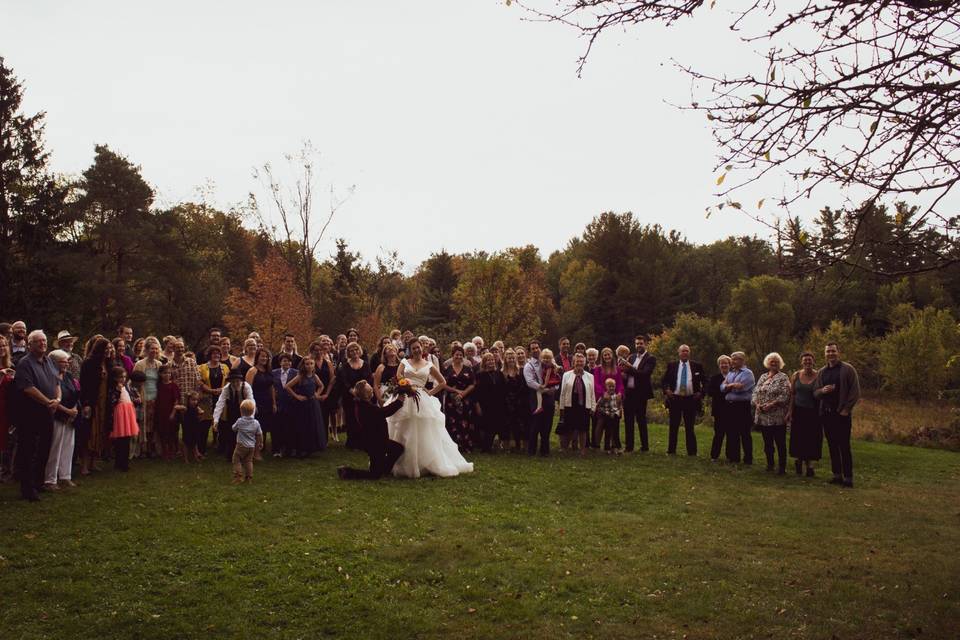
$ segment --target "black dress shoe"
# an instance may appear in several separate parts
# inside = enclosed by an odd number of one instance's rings
[[[843,482],[842,478],[835,476],[830,480],[829,479],[828,484],[839,485],[843,484]]]
[[[841,481],[844,488],[853,488],[854,486],[852,479],[845,479]]]
[[[814,469],[812,467],[808,467],[806,473],[806,477],[814,477],[815,475]]]
[[[38,492],[35,490],[30,492],[22,494],[22,497],[26,500],[32,502],[36,502],[40,501],[40,497]]]

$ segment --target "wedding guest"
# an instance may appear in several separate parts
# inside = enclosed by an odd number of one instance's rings
[[[726,393],[727,409],[725,417],[728,425],[726,453],[728,461],[738,464],[741,460],[741,448],[743,455],[743,464],[752,466],[753,456],[752,429],[753,419],[751,403],[755,380],[753,372],[745,366],[746,355],[741,351],[731,353],[731,368],[720,388],[721,392]]]
[[[753,390],[752,403],[755,408],[755,423],[760,427],[763,437],[768,472],[774,471],[774,447],[778,458],[777,473],[782,476],[785,472],[787,459],[786,440],[786,424],[790,406],[790,384],[788,376],[781,370],[784,363],[779,353],[773,352],[765,357],[763,363],[767,371],[757,380]]]
[[[328,436],[339,442],[339,431],[341,423],[338,406],[339,398],[335,393],[337,388],[336,379],[336,369],[331,351],[334,343],[328,336],[324,335],[319,338],[319,348],[314,358],[316,364],[317,372],[323,386],[323,391],[320,398],[321,410],[324,422],[328,430]]]
[[[17,320],[11,326],[11,337],[9,341],[12,363],[16,366],[19,362],[28,352],[27,326],[23,320]]]
[[[352,391],[357,400],[357,405],[361,427],[363,449],[367,452],[369,459],[369,470],[365,471],[344,466],[338,467],[338,476],[342,479],[377,479],[390,474],[396,462],[404,452],[403,445],[389,438],[388,427],[386,419],[398,411],[404,403],[404,396],[399,396],[386,406],[380,407],[374,401],[373,388],[361,379]],[[398,349],[393,345],[395,354]]]
[[[14,383],[19,394],[17,419],[15,423],[17,430],[16,464],[20,481],[22,497],[30,502],[39,500],[38,491],[43,488],[45,467],[47,462],[53,433],[53,419],[61,400],[61,390],[59,370],[47,355],[47,338],[42,330],[34,330],[26,337],[27,351],[15,366]]]
[[[359,333],[356,329],[352,328],[347,331],[347,346],[351,343],[356,343],[360,349],[360,359],[368,363],[368,355],[362,345]]]
[[[389,336],[383,336],[380,340],[377,348],[375,352],[371,357],[369,361],[371,370],[375,372],[381,363],[382,361],[382,352],[385,347],[393,344]]]
[[[596,413],[597,418],[593,437],[595,441],[600,442],[600,434],[603,434],[603,449],[608,453],[614,452],[619,454],[618,442],[615,438],[619,436],[619,423],[623,410],[622,398],[616,391],[615,380],[608,378],[605,384],[605,392],[598,401]]]
[[[293,399],[284,387],[297,375],[297,369],[292,368],[292,361],[290,356],[286,354],[281,354],[279,360],[280,367],[272,371],[278,410],[274,421],[275,457],[288,457],[293,454],[294,438],[294,420],[295,422]]]
[[[251,339],[255,341],[258,349],[263,348],[264,344],[260,333],[256,331],[253,331],[248,334],[247,339],[249,340]]]
[[[452,362],[442,373],[447,385],[443,401],[443,411],[446,417],[446,428],[451,437],[458,446],[461,453],[468,453],[472,451],[476,441],[476,436],[472,418],[471,402],[466,399],[474,391],[476,383],[476,375],[472,366],[466,357],[467,346],[473,343],[468,343],[462,347],[455,347],[451,353]]]
[[[303,356],[298,355],[297,348],[296,337],[291,333],[284,333],[282,349],[272,357],[269,367],[271,371],[280,367],[279,360],[281,355],[285,354],[289,356],[294,368],[298,368]],[[269,429],[263,428],[263,422],[260,421],[261,426],[266,434]]]
[[[335,360],[335,364],[339,370],[341,364],[346,361],[346,348],[348,341],[345,334],[339,334],[336,339],[333,354]]]
[[[200,406],[200,393],[195,391],[185,395],[185,404],[181,419],[183,435],[183,452],[184,462],[189,463],[189,456],[193,455],[194,461],[198,463],[204,458],[199,449],[201,433],[206,433],[206,428],[202,426],[203,412]]]
[[[206,362],[198,366],[198,373],[200,377],[199,392],[200,396],[199,409],[199,425],[197,434],[198,448],[202,458],[206,455],[210,429],[213,425],[213,408],[227,383],[231,367],[223,361],[223,346],[211,345],[206,351]],[[223,345],[225,338],[220,338],[219,343]]]
[[[257,406],[253,400],[243,400],[239,405],[240,417],[231,425],[231,430],[235,435],[236,442],[232,457],[233,471],[233,484],[239,484],[243,482],[252,482],[255,453],[263,448],[263,432],[261,426],[253,416]]]
[[[296,376],[288,382],[285,388],[294,401],[294,447],[297,457],[304,458],[317,451],[327,449],[327,432],[320,409],[320,399],[324,387],[316,371],[316,363],[310,356],[302,360]],[[358,449],[361,435],[358,429],[355,433],[355,445]]]
[[[179,419],[186,404],[186,395],[195,392],[199,392],[201,380],[197,364],[194,358],[185,356],[185,346],[183,340],[178,338],[173,345],[173,357],[168,363],[171,368],[173,383],[174,381],[181,392],[177,402],[179,408],[176,427],[179,428]],[[176,429],[173,434],[176,436]]]
[[[240,362],[240,358],[232,354],[232,346],[230,338],[226,336],[221,336],[219,345],[221,352],[221,361],[232,370],[239,367]]]
[[[559,356],[557,360],[558,365],[562,368],[564,373],[573,369],[573,365],[570,341],[568,337],[561,337],[558,343],[558,348]]]
[[[139,338],[134,342],[133,349],[134,354],[133,359],[135,363],[144,357],[145,338]]]
[[[271,447],[274,454],[280,454],[282,450],[276,439],[276,434],[273,429],[274,417],[278,410],[278,406],[271,365],[272,358],[269,352],[264,348],[259,348],[254,357],[254,365],[250,368],[245,376],[245,380],[252,388],[257,411],[255,416],[264,434],[271,433]],[[256,460],[261,459],[262,453],[258,450],[253,453]],[[293,356],[287,352],[288,358]]]
[[[118,361],[119,365],[123,367],[127,373],[128,377],[133,370],[134,362],[132,358],[127,354],[128,350],[127,346],[122,338],[116,336],[111,342],[117,355],[115,359]]]
[[[137,437],[139,433],[139,427],[137,423],[135,404],[139,403],[139,398],[127,382],[127,375],[125,369],[121,366],[116,366],[111,370],[109,402],[111,417],[109,428],[109,436],[114,446],[114,468],[120,471],[129,471],[130,444],[131,438]]]
[[[133,362],[135,355],[133,350],[134,332],[132,327],[125,325],[121,325],[118,329],[116,338],[120,338],[123,342],[124,348],[117,350],[118,356],[125,356]]]
[[[484,339],[480,336],[476,336],[470,341],[474,344],[478,357],[485,352],[485,343]]]
[[[75,381],[79,381],[80,371],[83,359],[81,355],[77,354],[73,350],[78,338],[66,330],[58,332],[57,339],[57,348],[62,351],[68,354],[68,363],[67,370]]]
[[[574,353],[580,353],[586,355],[587,346],[582,342],[578,342],[574,347]]]
[[[384,401],[384,395],[389,385],[396,382],[396,375],[400,362],[397,349],[391,342],[383,347],[380,356],[381,364],[378,365],[373,375],[373,388],[377,404],[383,407]]]
[[[625,451],[633,452],[635,444],[635,423],[638,428],[640,436],[640,452],[649,451],[649,442],[647,408],[648,401],[653,398],[652,376],[657,362],[655,357],[646,350],[646,336],[638,334],[635,338],[635,351],[620,362],[624,384],[623,408],[625,431]]]
[[[244,380],[243,376],[238,369],[234,369],[228,374],[227,382],[216,403],[213,415],[213,427],[217,435],[218,451],[231,462],[236,442],[236,436],[231,427],[240,416],[240,403],[246,400],[253,401],[253,390]]]
[[[479,365],[480,361],[476,345],[472,342],[468,341],[463,344],[462,350],[463,352],[463,360],[465,364],[475,372]]]
[[[372,383],[372,375],[368,363],[362,358],[363,352],[359,344],[351,341],[347,346],[345,351],[346,361],[342,363],[337,371],[337,385],[342,390],[340,396],[347,433],[346,448],[351,449],[357,449],[361,447],[358,429],[359,425],[356,414],[355,405],[356,400],[351,392],[358,381],[365,380]]]
[[[727,409],[726,392],[721,390],[721,386],[730,370],[732,360],[726,355],[721,355],[717,360],[719,373],[712,375],[708,383],[705,395],[711,399],[711,414],[713,418],[714,433],[711,445],[710,457],[712,461],[718,461],[722,449],[724,439],[727,435],[728,428],[726,415]]]
[[[606,383],[608,379],[614,380],[616,392],[623,399],[624,393],[623,378],[621,373],[621,369],[614,355],[614,351],[608,347],[604,347],[600,353],[600,364],[594,367],[592,371],[595,387],[594,391],[595,397],[601,397],[605,393]],[[619,431],[613,439],[613,445],[615,449],[619,450],[621,446]],[[595,448],[599,447],[599,442],[592,442]],[[597,436],[600,431],[596,431]]]
[[[10,460],[7,450],[8,444],[8,436],[11,426],[13,406],[16,400],[14,396],[15,386],[14,382],[15,374],[9,349],[9,342],[5,335],[0,335],[0,480],[6,480],[11,473]]]
[[[524,368],[524,378],[529,390],[531,413],[527,444],[527,452],[531,457],[537,453],[539,440],[539,454],[544,457],[549,455],[549,444],[551,428],[555,411],[556,397],[559,385],[551,384],[553,370],[553,353],[548,349],[541,350],[538,342],[532,341],[529,346],[530,358]],[[540,411],[536,411],[539,394],[541,403]]]
[[[788,417],[790,432],[789,450],[792,457],[796,458],[795,466],[796,474],[801,475],[805,465],[807,477],[814,477],[814,462],[819,461],[822,455],[823,432],[816,399],[813,394],[816,375],[814,354],[805,351],[800,358],[801,369],[791,377],[791,411]]]
[[[257,352],[259,348],[256,338],[247,338],[244,342],[242,355],[234,368],[240,372],[245,378],[250,369],[254,366]]]
[[[683,344],[678,349],[678,361],[670,362],[661,381],[661,385],[665,398],[669,414],[668,455],[675,455],[680,424],[682,419],[684,426],[686,451],[688,456],[697,456],[697,444],[695,432],[695,421],[703,395],[704,373],[702,365],[690,360],[690,346]]]
[[[507,440],[513,440],[514,451],[518,452],[523,451],[528,429],[529,406],[527,388],[519,363],[521,362],[515,349],[509,348],[504,353],[504,360],[503,373],[505,381],[505,421],[504,432]]]
[[[579,447],[581,457],[586,454],[587,444],[587,435],[590,428],[590,416],[596,408],[595,380],[593,375],[584,369],[586,362],[585,356],[577,354],[571,360],[572,369],[563,373],[560,390],[560,406],[564,416],[565,427],[573,443]],[[569,339],[565,342],[569,350]]]
[[[174,356],[174,346],[178,340],[177,336],[169,335],[163,338],[161,342],[162,348],[161,361],[165,363],[169,362]]]
[[[81,463],[81,475],[86,476],[93,471],[99,471],[94,462],[103,457],[109,434],[105,426],[110,420],[108,401],[109,389],[109,373],[114,366],[114,349],[109,341],[101,336],[94,339],[81,367],[80,381],[83,428],[76,433],[76,446],[80,449],[78,453]]]
[[[819,410],[830,453],[833,476],[830,484],[838,484],[848,488],[853,488],[853,467],[851,447],[852,411],[860,399],[860,387],[858,373],[852,365],[841,360],[838,344],[830,342],[825,347],[826,366],[821,369],[814,384],[814,397],[819,400]]]
[[[509,441],[509,433],[506,429],[506,395],[507,391],[506,380],[502,372],[496,369],[496,357],[488,351],[482,358],[474,394],[475,407],[479,432],[479,443],[482,451],[488,453],[492,452],[495,437],[499,439],[499,448],[503,448],[504,442]]]
[[[70,354],[60,349],[50,352],[50,359],[57,368],[60,390],[60,401],[53,416],[53,424],[51,444],[45,467],[45,487],[49,490],[59,490],[59,483],[72,487],[76,486],[72,480],[72,466],[75,434],[73,423],[78,414],[79,396],[79,383],[69,372]]]
[[[173,367],[170,362],[161,366],[158,371],[159,377],[156,396],[153,408],[154,416],[153,420],[158,446],[158,452],[164,460],[171,460],[176,457],[178,450],[179,413],[182,391],[174,379]]]

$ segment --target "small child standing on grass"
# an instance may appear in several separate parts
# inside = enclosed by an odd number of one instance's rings
[[[200,398],[198,392],[193,391],[186,394],[186,403],[181,422],[182,422],[183,456],[184,462],[189,463],[189,458],[192,454],[195,462],[200,462],[203,458],[200,452],[202,434],[201,419],[203,412],[199,405]]]
[[[126,370],[122,367],[114,367],[110,373],[111,384],[108,397],[112,413],[111,427],[109,436],[114,446],[115,468],[125,472],[129,470],[130,439],[139,436],[139,428],[137,421],[135,404],[140,404],[139,395],[128,385]]]
[[[594,437],[595,442],[599,443],[599,434],[603,433],[604,443],[604,450],[608,453],[614,452],[620,454],[620,441],[619,437],[620,425],[620,420],[623,410],[621,397],[616,391],[616,381],[612,378],[608,378],[605,382],[605,391],[602,397],[597,402],[597,420]]]
[[[232,426],[232,431],[236,433],[236,443],[232,460],[234,468],[232,484],[239,484],[245,481],[252,482],[254,453],[263,448],[263,433],[259,422],[253,417],[257,407],[252,399],[245,399],[240,404],[240,411],[241,415]]]

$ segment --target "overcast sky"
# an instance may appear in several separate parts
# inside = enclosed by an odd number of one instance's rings
[[[651,26],[606,38],[596,47],[581,79],[576,77],[576,59],[585,43],[563,26],[524,22],[522,11],[499,0],[331,2],[72,2],[0,0],[5,28],[0,53],[27,87],[26,111],[47,111],[47,141],[56,171],[79,173],[92,163],[94,143],[105,143],[141,167],[161,206],[197,198],[197,188],[210,180],[215,186],[212,201],[223,208],[239,203],[257,186],[251,168],[268,160],[278,165],[307,138],[321,151],[320,192],[331,183],[342,191],[355,183],[356,194],[338,213],[318,254],[330,255],[335,237],[344,237],[369,260],[384,250],[397,250],[410,268],[441,247],[454,252],[536,243],[545,257],[563,245],[601,211],[633,211],[641,221],[679,230],[692,241],[704,242],[734,234],[764,234],[766,229],[739,213],[704,218],[704,208],[713,203],[716,153],[704,115],[681,111],[668,104],[690,101],[690,81],[670,65],[670,58],[716,70],[744,71],[761,64],[729,33],[727,16],[714,9],[676,29]]]

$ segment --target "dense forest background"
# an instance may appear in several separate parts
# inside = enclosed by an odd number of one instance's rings
[[[766,352],[779,350],[791,365],[805,348],[821,354],[825,339],[838,339],[846,357],[859,368],[867,386],[918,399],[954,394],[960,384],[959,265],[939,269],[927,263],[931,247],[951,251],[948,240],[931,227],[914,224],[917,209],[905,201],[853,211],[824,206],[809,225],[790,218],[772,225],[770,237],[731,237],[708,244],[692,244],[678,231],[642,223],[640,218],[663,218],[670,212],[602,212],[561,250],[544,257],[533,244],[494,253],[449,254],[440,248],[420,265],[405,265],[396,253],[367,258],[351,250],[349,239],[338,239],[334,256],[315,256],[308,238],[279,238],[249,206],[225,212],[201,201],[157,209],[152,188],[134,161],[106,145],[95,146],[89,168],[75,177],[54,174],[43,138],[44,114],[22,113],[23,85],[0,57],[0,310],[3,321],[21,320],[51,332],[65,327],[82,335],[111,332],[121,323],[134,325],[137,335],[178,333],[197,346],[211,326],[224,326],[237,337],[255,327],[274,346],[284,331],[293,331],[304,344],[320,332],[335,334],[356,326],[369,348],[392,327],[407,328],[446,341],[478,335],[516,345],[536,336],[553,345],[561,335],[596,346],[630,345],[636,332],[654,336],[652,349],[665,355],[686,341],[710,371],[717,355],[739,348],[749,352],[755,368]],[[822,258],[842,244],[853,259],[838,261]],[[362,215],[346,209],[336,215]]]

